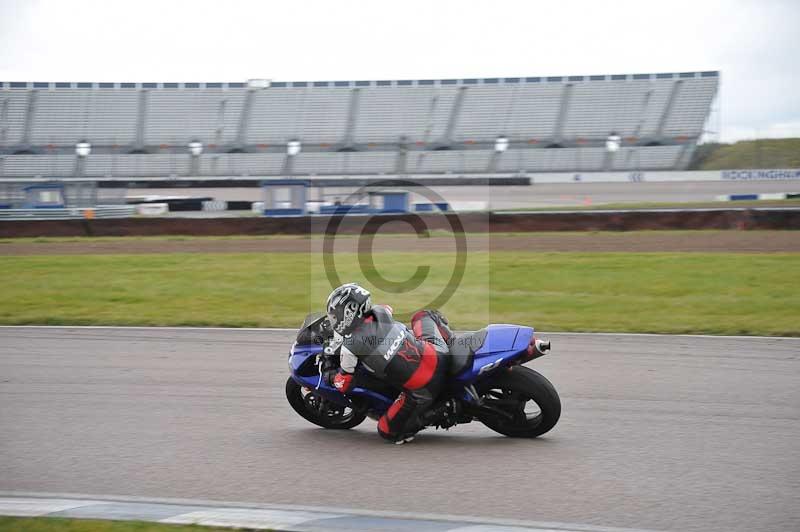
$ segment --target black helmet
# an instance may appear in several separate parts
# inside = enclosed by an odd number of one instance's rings
[[[361,320],[372,308],[370,292],[355,283],[348,283],[337,288],[328,296],[326,307],[328,317],[333,328],[336,332],[344,336],[350,334],[359,324]]]

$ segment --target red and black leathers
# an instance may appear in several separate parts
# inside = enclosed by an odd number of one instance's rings
[[[353,356],[370,372],[403,390],[391,407],[379,420],[378,431],[385,438],[395,440],[411,435],[421,428],[420,416],[431,406],[440,392],[446,371],[448,347],[445,335],[450,336],[450,331],[437,314],[421,310],[412,319],[412,332],[403,324],[394,320],[390,312],[383,307],[375,306],[362,322],[342,344],[342,357]]]

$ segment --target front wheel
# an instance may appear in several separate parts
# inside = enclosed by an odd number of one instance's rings
[[[351,429],[364,421],[366,415],[358,412],[352,408],[343,406],[324,399],[312,390],[303,387],[297,383],[290,377],[286,384],[286,397],[292,407],[297,413],[310,422],[327,429]]]
[[[537,372],[524,366],[513,366],[507,371],[500,372],[489,379],[479,387],[479,392],[485,405],[495,412],[485,411],[477,416],[479,420],[492,430],[510,437],[534,438],[547,432],[555,426],[560,417],[561,405],[559,396],[552,384],[543,376]],[[501,415],[498,411],[506,412],[507,416]]]

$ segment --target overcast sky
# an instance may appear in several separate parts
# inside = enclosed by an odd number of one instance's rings
[[[800,136],[800,0],[589,1],[435,0],[222,1],[130,0],[0,0],[0,79],[7,81],[243,81],[252,77],[285,80],[407,79],[672,72],[703,70],[721,70],[720,115],[723,141],[760,137]]]

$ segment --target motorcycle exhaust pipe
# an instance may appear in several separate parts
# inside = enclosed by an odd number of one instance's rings
[[[528,362],[544,355],[551,349],[551,345],[550,341],[546,341],[539,339],[534,336],[531,341],[527,349],[527,353],[524,359],[523,358],[523,363]]]
[[[534,338],[535,349],[540,353],[544,354],[551,349],[551,345],[550,341],[546,341]]]

